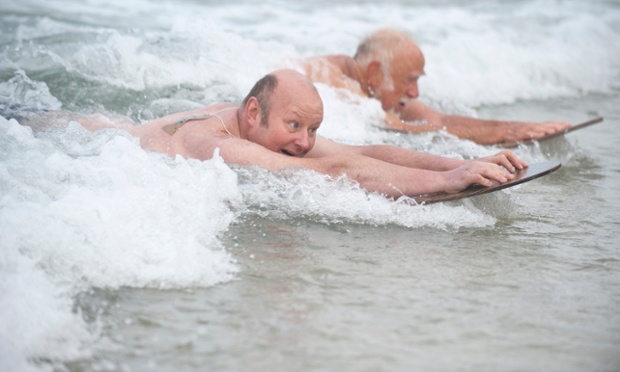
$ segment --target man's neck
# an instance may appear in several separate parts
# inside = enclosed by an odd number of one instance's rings
[[[349,58],[345,65],[346,70],[345,74],[351,78],[359,83],[361,89],[366,95],[371,96],[369,89],[369,83],[365,73],[364,72],[364,68],[353,58]]]
[[[233,124],[235,128],[239,134],[239,138],[243,139],[247,139],[247,122],[243,122],[243,114],[244,110],[242,105],[240,105],[236,112],[235,119]]]

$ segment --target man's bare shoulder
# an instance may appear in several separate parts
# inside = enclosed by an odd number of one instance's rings
[[[305,68],[308,76],[314,83],[323,83],[336,88],[343,88],[360,95],[364,96],[360,83],[361,75],[360,69],[354,59],[345,55],[329,55],[323,56],[313,57],[306,60]]]
[[[173,136],[177,134],[194,136],[199,134],[213,136],[238,136],[238,122],[237,115],[238,105],[224,104],[216,104],[202,109],[185,112],[170,118],[163,124],[162,129],[169,129]]]
[[[203,160],[211,157],[213,147],[217,145],[218,140],[227,136],[231,136],[230,132],[238,132],[237,113],[238,106],[230,104],[215,104],[202,108],[168,115],[137,127],[134,134],[140,138],[142,146],[147,149],[154,150],[174,155],[178,154],[187,157],[193,157]]]
[[[333,70],[338,70],[346,75],[352,64],[355,64],[355,60],[349,56],[343,55],[326,55],[322,56],[316,56],[305,59],[305,64],[307,68],[312,69],[320,69],[329,68]]]
[[[165,125],[172,124],[179,121],[193,118],[197,118],[218,112],[218,111],[223,110],[230,108],[238,108],[238,105],[227,103],[216,103],[198,109],[174,113],[162,117],[154,120],[148,123],[150,125]]]

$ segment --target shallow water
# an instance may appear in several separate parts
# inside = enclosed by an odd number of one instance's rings
[[[617,162],[620,136],[620,4],[614,2],[515,1],[498,3],[453,0],[438,2],[260,2],[198,2],[25,1],[0,4],[0,109],[0,183],[0,370],[140,371],[145,370],[366,370],[611,371],[620,369],[620,234],[620,167]],[[352,53],[360,37],[388,22],[415,35],[427,57],[427,76],[421,80],[422,99],[446,111],[504,119],[562,119],[576,123],[600,115],[605,122],[551,141],[515,150],[529,162],[559,159],[564,164],[557,172],[506,191],[455,202],[416,207],[366,194],[348,182],[332,183],[309,172],[274,175],[259,170],[230,167],[217,158],[207,162],[169,158],[141,150],[133,138],[116,130],[90,134],[78,126],[34,133],[8,116],[47,108],[124,115],[139,121],[217,101],[239,101],[255,80],[273,68],[290,65],[295,58],[324,53]],[[327,107],[322,135],[356,143],[390,143],[449,156],[475,157],[497,151],[441,134],[409,136],[377,130],[381,112],[376,102],[343,96],[327,87],[318,87]]]

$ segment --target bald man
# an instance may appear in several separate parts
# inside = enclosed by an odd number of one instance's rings
[[[240,105],[220,103],[196,110],[174,114],[140,125],[122,123],[114,126],[126,130],[138,138],[143,148],[168,154],[203,160],[212,158],[217,148],[224,162],[241,165],[254,165],[274,171],[287,168],[305,168],[336,177],[344,175],[357,182],[368,191],[381,193],[389,197],[412,196],[438,192],[457,192],[472,184],[491,186],[494,181],[502,183],[513,179],[515,171],[528,165],[507,149],[493,156],[470,160],[450,159],[386,145],[351,146],[338,143],[316,136],[323,118],[323,103],[315,87],[305,75],[291,70],[279,70],[265,76],[258,81]],[[87,117],[70,117],[90,130],[109,128],[111,123],[98,115]]]
[[[402,31],[391,29],[380,29],[367,37],[359,44],[355,56],[337,55],[314,57],[305,60],[303,64],[307,74],[313,81],[327,84],[337,88],[344,88],[360,95],[378,99],[386,113],[385,121],[388,127],[415,133],[440,130],[444,130],[461,138],[468,139],[481,144],[499,144],[506,142],[534,139],[570,128],[570,124],[564,122],[552,121],[541,123],[485,120],[455,115],[443,114],[425,105],[417,99],[419,95],[418,81],[424,74],[425,59],[421,50],[409,36]],[[413,121],[423,123],[414,125]]]

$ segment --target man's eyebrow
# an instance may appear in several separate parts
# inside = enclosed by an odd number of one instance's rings
[[[312,120],[315,115],[311,114],[304,115],[303,112],[305,111],[298,109],[292,109],[286,113],[282,118],[286,121],[290,120],[294,120],[302,124],[306,124],[310,127],[315,127],[313,126],[320,127],[323,122],[323,115],[320,119]]]
[[[296,119],[301,120],[309,117],[313,115],[309,114],[304,114],[305,111],[298,108],[294,108],[290,110],[284,115],[285,120],[286,119]]]

